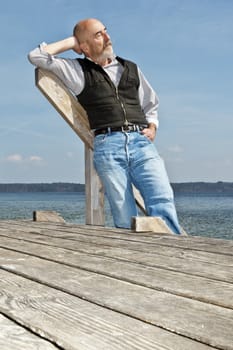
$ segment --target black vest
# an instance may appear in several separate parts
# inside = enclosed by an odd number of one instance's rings
[[[140,105],[138,94],[139,82],[138,70],[136,64],[127,60],[117,57],[117,60],[123,65],[124,69],[117,89],[108,75],[101,66],[85,58],[78,60],[83,70],[85,79],[85,85],[83,91],[76,97],[87,113],[91,129],[95,129],[107,127],[118,127],[128,123],[139,124],[147,124],[145,116]]]

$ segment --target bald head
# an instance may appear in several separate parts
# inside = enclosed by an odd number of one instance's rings
[[[87,41],[92,31],[93,26],[101,24],[102,23],[98,20],[93,18],[89,18],[80,21],[76,24],[73,30],[73,34],[77,39],[79,43],[81,43]]]

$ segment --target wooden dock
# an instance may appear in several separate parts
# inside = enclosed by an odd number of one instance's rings
[[[54,349],[77,350],[184,350],[233,349],[233,241],[195,237],[182,237],[162,235],[150,233],[133,233],[129,231],[95,226],[76,225],[63,223],[48,223],[28,221],[0,221],[0,350],[50,350]]]

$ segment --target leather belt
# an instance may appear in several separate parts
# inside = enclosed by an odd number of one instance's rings
[[[146,128],[147,128],[147,125],[142,125],[131,124],[127,125],[118,127],[109,127],[97,129],[94,131],[94,135],[97,136],[97,135],[109,133],[114,132],[128,132],[141,131]]]

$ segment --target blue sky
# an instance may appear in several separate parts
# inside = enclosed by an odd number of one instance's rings
[[[77,1],[71,0],[27,0],[2,2],[0,16],[0,33],[1,45],[0,68],[1,75],[0,98],[0,183],[21,182],[84,182],[84,151],[82,142],[42,95],[34,85],[34,67],[27,61],[27,53],[43,41],[50,42],[59,40],[71,35],[73,26],[78,20],[89,17],[99,18],[107,27],[112,40],[116,54],[136,62],[158,94],[160,102],[159,112],[160,126],[156,140],[156,145],[165,162],[171,182],[206,181],[233,181],[233,43],[233,0],[130,0],[126,1],[96,0]],[[75,57],[74,52],[68,52],[68,56]]]

